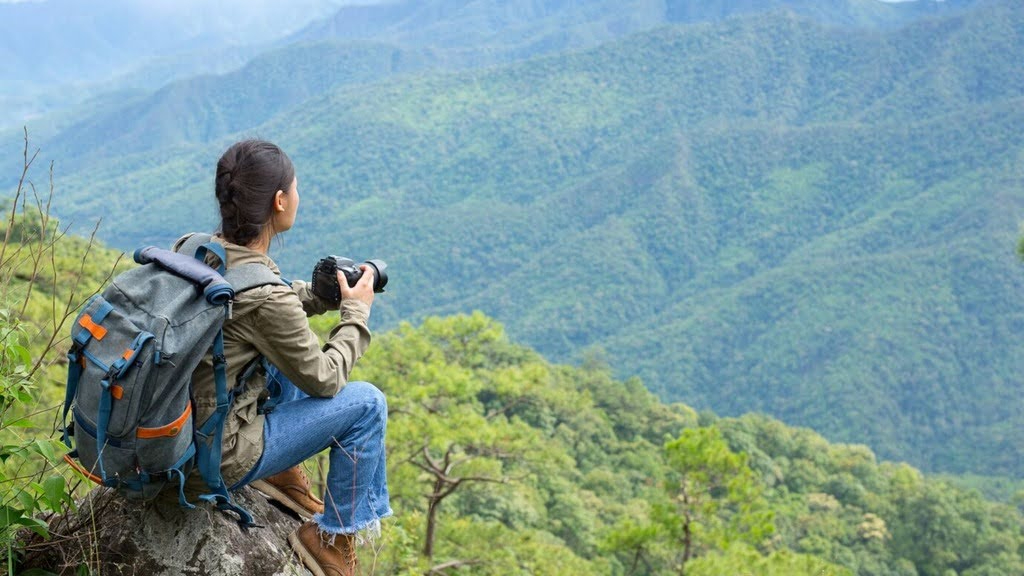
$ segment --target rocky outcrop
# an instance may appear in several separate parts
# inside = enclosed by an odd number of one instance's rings
[[[78,504],[77,510],[51,520],[51,540],[30,543],[22,568],[40,568],[60,574],[76,574],[81,565],[88,565],[92,573],[108,576],[248,576],[309,575],[291,551],[286,536],[301,524],[298,518],[274,506],[253,489],[245,488],[235,494],[237,502],[252,513],[260,528],[241,530],[234,516],[205,505],[191,510],[180,507],[176,498],[162,498],[146,503],[130,501],[106,488],[97,488]]]

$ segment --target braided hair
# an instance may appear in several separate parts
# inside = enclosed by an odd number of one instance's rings
[[[273,213],[273,202],[277,191],[288,191],[295,176],[293,164],[286,154],[277,145],[261,140],[245,140],[232,145],[221,157],[217,165],[215,189],[221,215],[220,233],[227,241],[240,245],[249,245],[262,235],[266,226],[271,225]]]

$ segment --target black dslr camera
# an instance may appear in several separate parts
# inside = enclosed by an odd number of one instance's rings
[[[314,268],[312,278],[312,291],[318,296],[325,300],[332,302],[340,302],[341,297],[337,274],[338,270],[343,273],[350,287],[354,287],[364,273],[355,261],[348,258],[329,256],[320,260]],[[373,291],[377,293],[383,292],[388,280],[386,263],[382,260],[372,259],[364,262],[374,271],[374,280]]]

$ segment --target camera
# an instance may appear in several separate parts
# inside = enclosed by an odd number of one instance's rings
[[[318,296],[325,300],[332,302],[340,302],[341,298],[337,272],[342,272],[346,279],[349,286],[353,288],[362,276],[363,272],[355,261],[351,259],[332,255],[321,259],[314,268],[312,276],[312,291]],[[377,293],[383,292],[388,280],[386,263],[382,260],[376,259],[371,259],[364,262],[371,268],[374,273],[373,291]]]

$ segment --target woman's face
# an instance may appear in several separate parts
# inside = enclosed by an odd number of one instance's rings
[[[283,232],[290,229],[293,225],[295,220],[300,198],[297,189],[297,178],[294,178],[288,190],[279,195],[282,210],[275,213],[274,229],[278,232]]]

